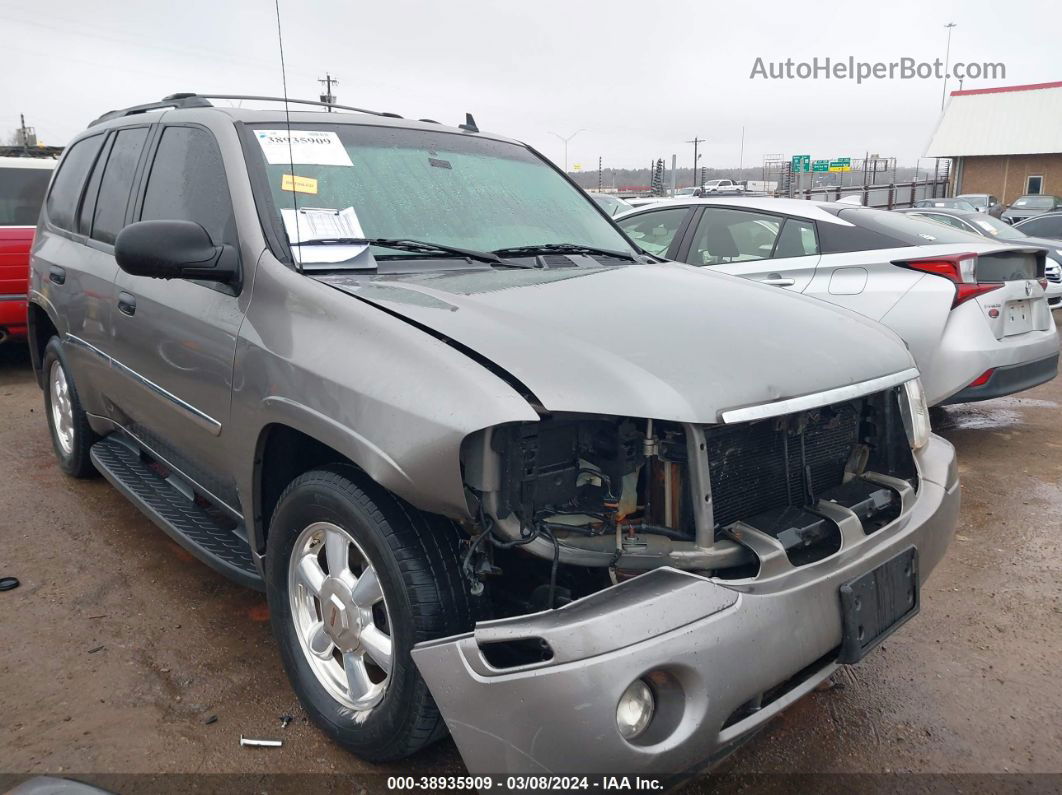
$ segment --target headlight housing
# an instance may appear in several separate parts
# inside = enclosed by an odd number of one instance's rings
[[[928,443],[931,430],[928,407],[923,387],[920,378],[916,378],[904,383],[899,397],[900,407],[903,422],[912,451],[920,449]]]

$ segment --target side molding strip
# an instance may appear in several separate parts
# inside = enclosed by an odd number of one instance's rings
[[[112,368],[127,376],[150,391],[163,398],[187,417],[212,435],[217,436],[221,435],[222,424],[214,418],[198,409],[103,351],[80,337],[68,333],[66,337],[68,342],[94,355],[106,363]]]

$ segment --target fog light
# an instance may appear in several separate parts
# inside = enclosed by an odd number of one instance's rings
[[[643,732],[652,719],[655,707],[652,691],[643,680],[637,679],[623,693],[617,705],[616,719],[619,732],[626,739],[633,739]]]

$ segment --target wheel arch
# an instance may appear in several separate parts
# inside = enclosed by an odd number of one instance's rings
[[[43,371],[44,350],[52,336],[59,336],[58,325],[50,312],[37,301],[32,300],[28,303],[27,314],[27,337],[31,355],[31,362],[37,382],[42,390],[45,386],[45,377]]]
[[[300,475],[312,469],[331,464],[345,464],[353,466],[364,478],[407,500],[413,491],[413,482],[406,472],[385,453],[360,434],[309,408],[281,398],[273,397],[266,400],[274,409],[281,408],[286,417],[274,419],[260,429],[255,445],[252,479],[252,511],[255,549],[264,554],[270,520],[280,495],[289,483]]]

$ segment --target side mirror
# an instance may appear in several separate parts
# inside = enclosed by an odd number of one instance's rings
[[[197,222],[182,220],[139,221],[124,227],[115,240],[115,256],[117,263],[122,270],[133,275],[164,279],[190,279],[223,282],[233,282],[238,274],[238,259],[235,249],[228,245],[215,245],[206,230]]]

